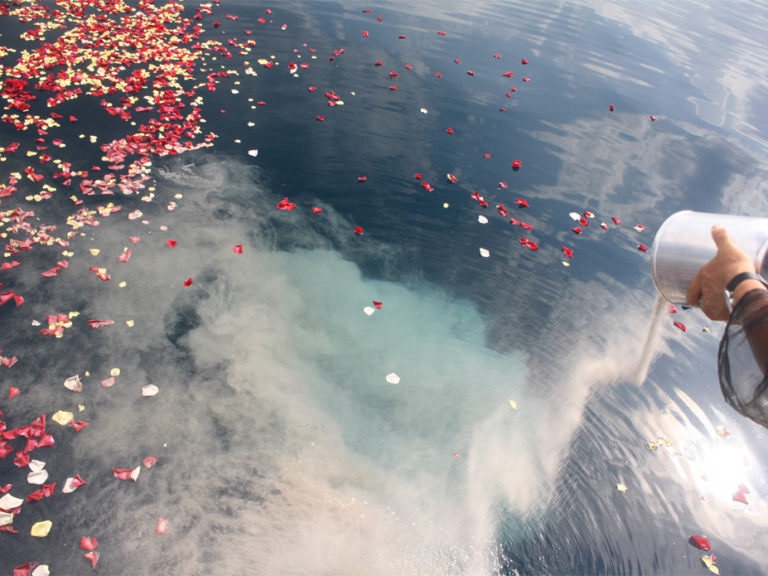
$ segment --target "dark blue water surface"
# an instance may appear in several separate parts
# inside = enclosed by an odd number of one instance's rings
[[[41,189],[22,174],[28,164],[50,176],[27,151],[58,137],[67,145],[49,152],[82,170],[108,165],[98,145],[137,131],[137,126],[105,113],[102,97],[116,105],[121,95],[81,96],[56,108],[68,121],[44,135],[2,123],[0,147],[20,142],[3,164],[2,182],[22,171],[19,190],[0,204],[0,211],[34,210],[33,222],[71,231],[69,247],[43,245],[2,258],[21,265],[0,272],[0,289],[24,295],[25,303],[0,305],[0,355],[19,358],[12,367],[0,366],[0,410],[8,431],[44,415],[56,445],[30,451],[57,484],[51,497],[27,503],[29,469],[14,465],[14,452],[0,460],[0,486],[25,501],[12,523],[18,534],[0,533],[0,573],[27,562],[48,564],[52,575],[90,572],[80,537],[99,539],[97,572],[112,574],[708,574],[702,556],[713,553],[722,574],[767,573],[766,432],[727,407],[718,388],[715,351],[723,329],[695,310],[661,308],[654,333],[651,325],[656,297],[646,251],[664,218],[681,209],[762,216],[767,214],[768,9],[760,2],[649,2],[284,2],[272,4],[224,0],[219,5],[184,4],[184,16],[202,27],[205,44],[190,76],[177,84],[200,95],[201,135],[215,133],[214,146],[166,156],[152,155],[147,186],[135,195],[86,196],[61,185],[49,200],[24,199]],[[17,59],[41,44],[18,38],[31,25],[10,14],[0,16],[5,81]],[[123,210],[76,230],[66,220],[81,205],[93,210],[112,201]],[[40,335],[49,314],[76,312],[61,338]],[[58,409],[90,424],[79,431],[50,421]],[[142,470],[136,482],[115,479],[112,468]],[[77,473],[88,483],[68,495],[60,488]],[[53,521],[46,538],[30,536],[33,523]],[[54,279],[40,276],[63,257],[69,262]],[[78,394],[61,385],[76,373],[84,384]],[[711,553],[693,547],[690,536],[707,536]],[[48,115],[43,91],[30,112]],[[7,438],[14,450],[23,450],[25,438]],[[103,282],[90,270],[104,267],[111,277]],[[156,534],[157,518],[168,520],[167,533]],[[158,386],[157,396],[141,396],[146,385]],[[91,319],[115,320],[94,330]],[[201,5],[212,12],[192,20]],[[295,209],[276,209],[284,197]],[[46,31],[49,43],[64,32]],[[13,237],[5,220],[3,242]]]

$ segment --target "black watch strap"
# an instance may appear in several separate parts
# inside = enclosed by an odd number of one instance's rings
[[[736,288],[739,284],[745,280],[750,279],[758,280],[760,282],[765,286],[768,287],[768,284],[764,278],[758,274],[754,272],[742,272],[733,277],[726,287],[726,290],[732,294]]]

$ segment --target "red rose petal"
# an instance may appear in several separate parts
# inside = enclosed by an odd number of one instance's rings
[[[740,502],[744,504],[748,504],[748,502],[746,498],[746,492],[740,488],[732,495],[732,500]]]
[[[97,564],[99,559],[99,552],[97,551],[91,551],[84,554],[84,558],[90,560],[93,569],[95,570]]]
[[[95,550],[98,546],[98,542],[96,538],[82,536],[81,539],[80,547],[87,551],[91,551]]]
[[[153,457],[146,457],[142,462],[145,468],[149,469],[155,466],[157,462],[157,458]]]
[[[690,541],[693,545],[702,550],[709,551],[711,550],[711,546],[706,537],[695,536],[691,536]]]
[[[165,534],[167,530],[168,526],[168,520],[160,517],[157,519],[156,534]]]

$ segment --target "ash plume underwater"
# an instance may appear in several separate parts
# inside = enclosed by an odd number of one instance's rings
[[[66,476],[88,469],[88,485],[33,515],[51,515],[58,529],[47,546],[65,542],[67,533],[98,535],[103,551],[98,569],[105,573],[414,574],[482,574],[574,571],[573,551],[558,559],[543,553],[559,549],[548,538],[605,539],[608,546],[619,546],[605,528],[556,517],[574,503],[564,501],[561,475],[573,465],[567,454],[580,430],[590,425],[590,437],[600,436],[603,424],[585,421],[590,394],[634,376],[644,333],[623,330],[609,313],[586,334],[555,330],[535,347],[540,353],[493,345],[491,323],[475,304],[415,275],[400,282],[364,276],[356,262],[373,259],[396,276],[399,262],[408,260],[408,252],[373,241],[347,246],[349,223],[331,209],[318,216],[296,208],[288,220],[271,206],[273,196],[253,179],[253,170],[220,156],[197,165],[178,163],[159,173],[158,194],[183,197],[173,214],[148,206],[143,224],[122,219],[93,232],[94,244],[116,250],[130,234],[142,233],[130,263],[112,279],[128,283],[82,305],[84,314],[134,320],[135,327],[89,331],[81,341],[56,340],[41,358],[40,371],[66,376],[84,372],[84,399],[76,399],[57,382],[26,394],[24,407],[43,407],[48,412],[84,401],[90,433],[70,434],[48,466]],[[112,479],[112,467],[131,468],[150,454],[159,460],[134,483]],[[628,306],[626,296],[620,307],[627,322],[648,323],[648,296]],[[82,557],[57,551],[58,573],[82,570]],[[61,277],[74,302],[89,294],[82,277]],[[550,320],[566,327],[572,307],[588,303],[572,301],[553,312]],[[582,298],[598,297],[607,311],[618,303],[597,285]],[[107,390],[98,381],[119,366],[118,382]],[[169,531],[161,537],[153,533],[157,516],[169,519]],[[577,464],[576,482],[588,479],[592,465]],[[159,387],[159,395],[143,399],[140,389],[149,383]],[[28,549],[45,562],[46,548],[34,541]],[[589,502],[593,514],[609,512],[609,503]],[[383,304],[369,317],[362,310],[375,299]],[[193,285],[180,291],[178,278],[192,276]],[[395,386],[385,380],[394,371],[402,379]],[[598,405],[591,415],[611,419]],[[166,237],[179,242],[172,250],[165,246]],[[243,254],[231,251],[234,243],[243,243]]]

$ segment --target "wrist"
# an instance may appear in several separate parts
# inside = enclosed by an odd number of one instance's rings
[[[758,274],[753,271],[744,271],[734,275],[726,287],[726,290],[730,295],[733,304],[736,304],[741,297],[751,290],[760,289],[766,289],[768,283]]]
[[[765,290],[767,289],[765,284],[759,280],[750,278],[739,283],[739,284],[734,290],[732,294],[732,301],[734,306],[748,291],[759,289]]]

